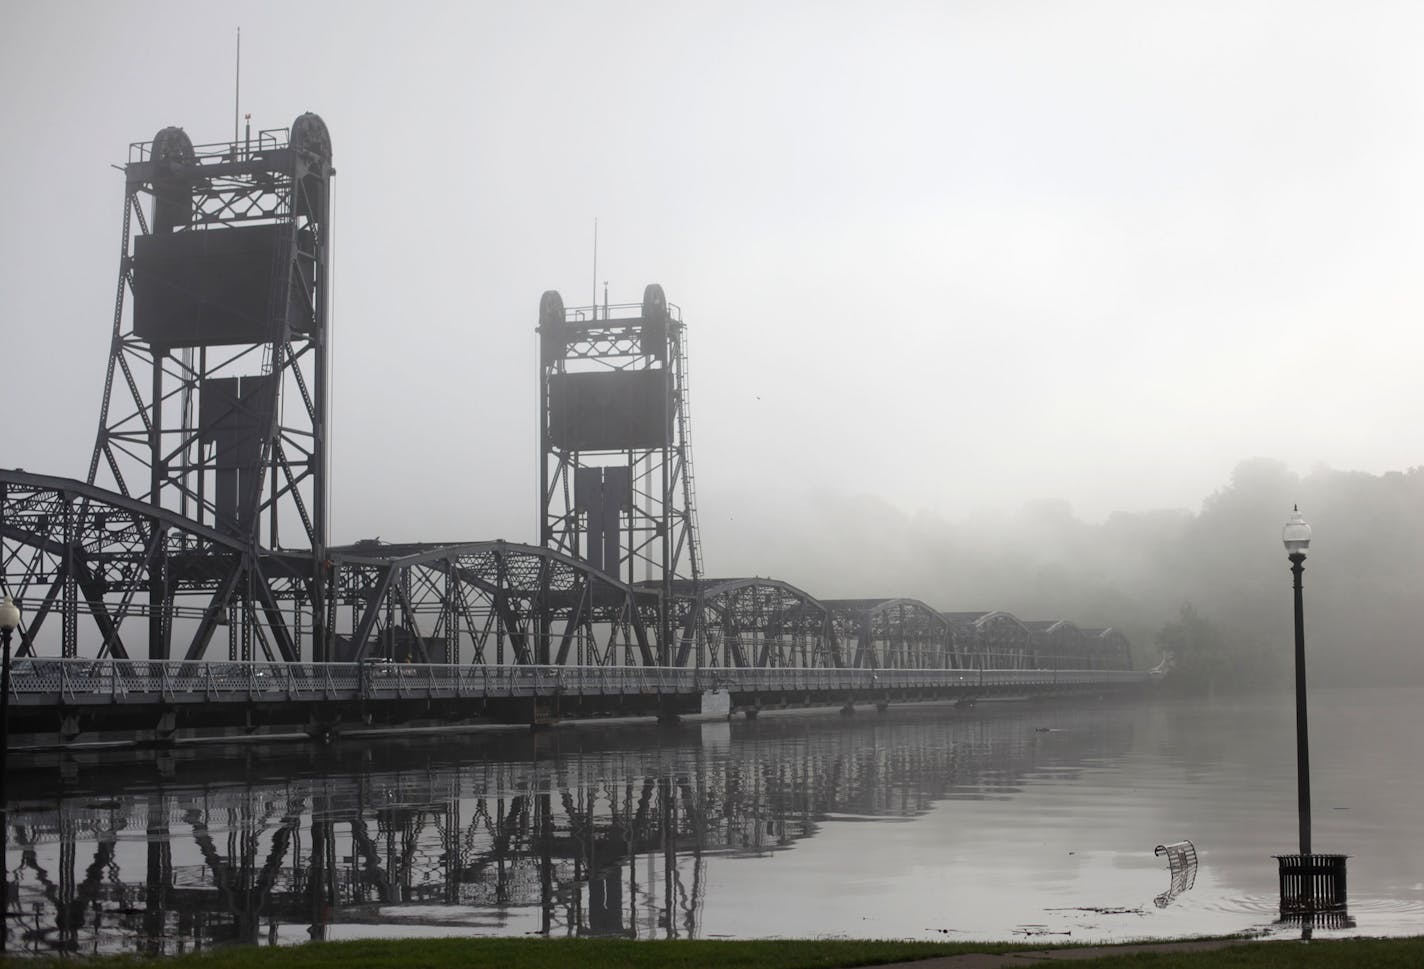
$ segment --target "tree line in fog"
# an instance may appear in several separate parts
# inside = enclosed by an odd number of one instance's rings
[[[1424,467],[1378,475],[1320,468],[1300,476],[1276,461],[1257,459],[1238,464],[1227,484],[1205,499],[1199,509],[1113,514],[1100,524],[1082,522],[1063,501],[1036,501],[1014,515],[952,523],[934,514],[905,515],[877,498],[813,495],[763,506],[750,522],[735,522],[725,535],[736,547],[708,550],[714,573],[718,559],[746,562],[744,569],[720,574],[762,574],[789,580],[817,596],[913,596],[946,611],[1005,609],[1026,620],[1064,618],[1086,627],[1114,626],[1131,638],[1138,667],[1155,665],[1165,650],[1173,651],[1182,685],[1218,688],[1264,685],[1289,678],[1292,656],[1291,574],[1279,533],[1296,502],[1315,530],[1304,574],[1306,636],[1312,683],[1424,683],[1424,652],[1414,606],[1424,584]]]

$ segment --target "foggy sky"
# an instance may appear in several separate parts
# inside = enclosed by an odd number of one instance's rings
[[[765,573],[793,557],[758,548],[767,509],[801,505],[808,494],[873,497],[899,515],[960,519],[1054,497],[1091,522],[1116,511],[1198,506],[1243,457],[1272,456],[1303,472],[1318,464],[1377,472],[1419,464],[1424,246],[1424,63],[1416,54],[1423,12],[1411,4],[1211,3],[318,3],[8,3],[0,7],[0,213],[2,466],[83,477],[93,445],[115,296],[126,145],[178,124],[199,144],[231,138],[233,29],[243,27],[242,105],[258,128],[285,126],[306,109],[321,113],[333,133],[335,168],[333,539],[533,541],[536,506],[537,303],[547,288],[580,305],[607,279],[613,302],[637,300],[645,283],[660,282],[688,321],[698,500],[710,573]],[[594,216],[601,236],[596,277],[590,249]]]

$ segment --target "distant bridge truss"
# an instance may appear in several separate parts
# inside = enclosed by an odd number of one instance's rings
[[[831,600],[827,602],[830,613],[830,625],[843,647],[839,653],[849,658],[849,665],[862,668],[962,668],[968,655],[954,652],[950,623],[943,615],[919,600],[906,598],[893,599]]]
[[[814,668],[843,666],[828,633],[826,607],[806,592],[782,580],[758,578],[730,578],[678,583],[673,587],[678,642],[676,657],[677,666]]]

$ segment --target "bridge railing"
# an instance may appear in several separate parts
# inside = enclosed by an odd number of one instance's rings
[[[372,661],[354,663],[210,662],[26,657],[12,662],[11,701],[22,704],[91,705],[109,703],[268,702],[349,699],[452,698],[697,694],[714,689],[743,693],[876,693],[920,689],[974,692],[1137,683],[1155,678],[1152,671],[1065,670],[772,668],[507,665],[503,666],[412,664]]]

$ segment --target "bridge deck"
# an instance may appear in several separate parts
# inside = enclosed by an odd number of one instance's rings
[[[303,733],[319,738],[353,730],[503,723],[546,724],[560,720],[620,716],[728,715],[739,710],[751,715],[765,708],[873,705],[934,700],[971,700],[992,695],[1039,695],[1124,689],[1151,681],[1152,673],[1098,670],[1009,670],[601,667],[532,665],[502,666],[354,663],[208,662],[26,658],[15,661],[10,685],[9,742],[14,745],[91,742],[166,742],[181,738]]]
[[[271,703],[397,699],[469,699],[567,696],[698,695],[714,689],[740,693],[780,692],[826,693],[922,690],[986,691],[1127,685],[1152,680],[1150,672],[1102,670],[880,669],[601,667],[526,665],[493,666],[369,663],[205,662],[28,658],[13,662],[10,703],[21,706],[153,704]]]

